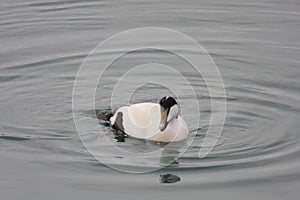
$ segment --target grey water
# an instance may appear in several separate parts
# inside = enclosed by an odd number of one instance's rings
[[[19,0],[13,1],[1,0],[0,13],[0,179],[0,199],[119,199],[185,199],[299,199],[300,171],[300,37],[300,2],[296,0],[279,1],[275,0],[233,1],[218,0],[158,1],[148,1],[128,0],[124,1],[70,0]],[[105,75],[105,83],[96,90],[96,110],[80,110],[75,114],[86,119],[95,120],[95,113],[108,110],[111,92],[117,79],[125,72],[128,67],[155,62],[162,63],[180,70],[195,88],[200,106],[200,110],[196,111],[195,105],[187,103],[193,100],[191,95],[186,93],[187,87],[178,84],[176,77],[168,76],[163,77],[172,85],[178,86],[181,97],[187,106],[182,107],[194,141],[182,155],[168,166],[153,172],[136,174],[118,171],[95,159],[85,148],[78,135],[73,118],[72,103],[73,86],[77,72],[86,57],[94,47],[109,37],[120,32],[139,27],[162,27],[179,31],[194,39],[205,48],[218,67],[223,79],[226,92],[227,112],[223,130],[216,144],[208,156],[200,159],[198,155],[209,124],[211,100],[205,82],[193,73],[187,70],[189,64],[169,52],[151,50],[133,51],[125,55],[112,65]],[[125,142],[117,142],[113,137],[113,131],[100,121],[98,130],[91,130],[91,135],[106,135],[112,143],[101,143],[101,149],[108,163],[122,165],[128,168],[158,166],[181,153],[181,146],[187,144],[176,144],[170,148],[140,140],[126,137]],[[154,84],[149,84],[137,89],[133,95],[130,103],[149,101],[154,102],[171,91]],[[147,152],[158,149],[165,152],[165,156],[154,158],[133,158],[119,155],[112,149],[116,147],[132,152]],[[172,40],[172,47],[179,49],[182,44]],[[106,56],[113,56],[116,52],[107,50]],[[199,128],[195,123],[200,114]],[[154,70],[153,74],[160,74]]]

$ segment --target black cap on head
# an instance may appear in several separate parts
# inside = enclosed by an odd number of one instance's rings
[[[169,108],[170,108],[174,105],[178,103],[176,101],[173,97],[165,96],[167,97],[163,97],[160,101],[159,104],[166,109]]]

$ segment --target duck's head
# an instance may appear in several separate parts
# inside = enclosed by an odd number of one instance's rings
[[[166,128],[169,122],[175,118],[177,118],[179,114],[179,107],[176,101],[173,97],[166,96],[161,99],[159,103],[160,104],[161,118],[160,124],[159,127],[160,131],[164,131]]]

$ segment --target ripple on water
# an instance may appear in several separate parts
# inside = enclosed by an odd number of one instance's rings
[[[209,155],[203,159],[198,158],[199,149],[204,148],[202,145],[208,128],[208,124],[201,124],[200,127],[191,127],[190,136],[195,136],[194,140],[181,157],[177,158],[178,154],[187,143],[183,143],[176,145],[169,149],[168,156],[164,155],[161,160],[167,157],[172,158],[176,161],[176,165],[171,165],[166,169],[178,171],[212,170],[221,168],[225,171],[253,169],[263,167],[272,167],[275,172],[280,174],[287,171],[282,171],[280,166],[284,160],[289,161],[293,159],[297,159],[291,167],[292,172],[295,166],[299,165],[297,153],[300,151],[299,142],[299,136],[293,128],[297,126],[297,121],[298,115],[294,114],[299,112],[297,108],[286,103],[276,101],[281,97],[276,95],[272,92],[268,94],[268,90],[254,89],[261,86],[252,85],[252,90],[234,87],[227,88],[229,99],[235,99],[231,101],[227,101],[229,107],[223,132],[218,141]],[[125,142],[118,147],[128,151],[132,151],[132,146],[136,147],[134,151],[146,152],[150,152],[154,149],[161,148],[163,149],[168,147],[161,147],[157,146],[153,148],[154,144],[146,143],[143,141],[130,138],[126,138]],[[130,160],[126,165],[135,167],[134,160]],[[236,181],[243,179],[243,173],[238,176],[234,176]],[[210,115],[210,110],[204,109],[202,115]],[[153,162],[149,157],[149,164],[154,166],[161,164]],[[111,135],[111,129],[107,128],[105,134]],[[271,176],[267,172],[265,176]],[[190,118],[194,117],[191,113]],[[263,174],[260,178],[264,178]],[[184,120],[190,120],[189,118]]]

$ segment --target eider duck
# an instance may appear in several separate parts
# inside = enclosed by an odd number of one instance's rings
[[[161,99],[159,103],[139,103],[127,106],[123,106],[119,108],[113,113],[112,112],[108,119],[110,122],[111,127],[115,129],[118,133],[130,136],[136,138],[140,139],[144,139],[157,142],[171,142],[184,140],[188,137],[189,131],[186,123],[180,115],[180,108],[176,101],[173,97],[166,96]]]

